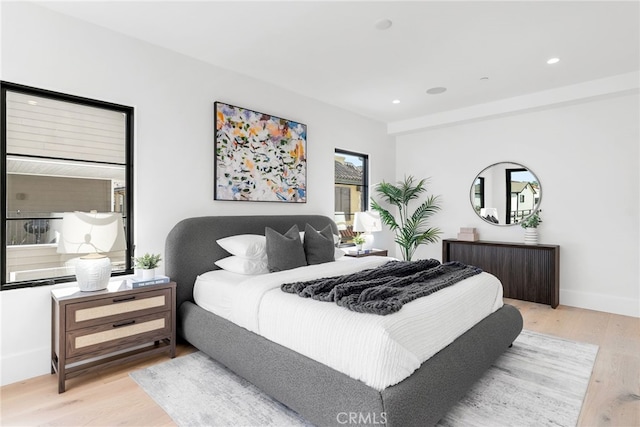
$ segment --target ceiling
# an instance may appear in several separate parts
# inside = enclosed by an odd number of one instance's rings
[[[287,89],[385,123],[415,118],[611,76],[637,71],[640,67],[640,1],[507,1],[440,1],[361,1],[347,2],[325,1],[207,1],[185,2],[156,1],[66,2],[49,1],[38,3],[43,6],[198,59]],[[392,26],[386,30],[377,29],[375,24],[382,19],[392,20]],[[446,92],[431,96],[425,92],[433,87],[447,87]],[[561,59],[557,64],[549,65],[545,62],[553,56]]]

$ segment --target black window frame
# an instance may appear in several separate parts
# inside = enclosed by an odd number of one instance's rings
[[[363,211],[369,210],[369,158],[368,154],[350,151],[337,148],[334,151],[334,162],[336,155],[342,155],[353,156],[362,158],[363,163],[362,170],[362,183],[361,200],[361,204]],[[334,177],[334,189],[336,184],[335,175]],[[334,213],[335,211],[335,205],[334,207]],[[350,213],[353,215],[353,212]]]
[[[509,225],[510,224],[517,224],[517,220],[512,221],[511,213],[512,209],[512,205],[511,201],[512,195],[511,191],[512,173],[529,171],[525,168],[505,168],[506,192],[506,201],[505,224]]]
[[[480,204],[479,209],[485,208],[485,177],[478,177],[473,185],[474,193],[474,199],[473,201],[474,209],[476,208],[475,203],[476,196],[479,196]],[[476,192],[476,185],[478,190]],[[480,214],[479,210],[477,214]]]
[[[134,108],[128,106],[52,91],[0,80],[0,160],[3,165],[3,171],[0,175],[0,206],[2,223],[0,227],[0,240],[2,244],[0,248],[0,291],[30,287],[43,286],[75,281],[75,276],[65,276],[23,281],[7,282],[6,270],[7,244],[7,224],[8,220],[7,209],[7,135],[6,126],[7,92],[14,92],[92,107],[121,112],[125,114],[125,177],[127,189],[125,196],[126,216],[123,220],[125,224],[125,238],[127,245],[125,257],[126,266],[125,270],[114,272],[113,276],[133,274],[132,258],[134,243],[133,239],[134,233],[134,168],[133,164],[134,158]],[[51,157],[57,160],[65,160],[75,161],[79,159]],[[110,163],[93,161],[89,163],[104,164]]]

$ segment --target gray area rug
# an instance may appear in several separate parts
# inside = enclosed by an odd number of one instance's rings
[[[500,426],[575,426],[578,418],[598,349],[597,345],[575,342],[524,330],[512,347],[505,352],[457,405],[440,421],[439,426],[473,427]],[[179,426],[304,426],[311,425],[285,406],[270,398],[248,382],[232,373],[202,353],[198,352],[129,374],[170,416]]]

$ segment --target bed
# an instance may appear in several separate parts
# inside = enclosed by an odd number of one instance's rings
[[[444,348],[424,362],[409,376],[398,383],[379,390],[315,360],[265,338],[194,304],[194,285],[198,276],[219,268],[213,263],[230,255],[215,242],[220,238],[242,234],[263,234],[266,226],[284,234],[294,223],[303,230],[307,223],[318,230],[330,225],[334,233],[338,234],[337,225],[329,218],[318,215],[292,215],[288,216],[228,216],[188,218],[178,223],[167,236],[165,252],[165,271],[177,284],[178,334],[193,345],[316,425],[342,425],[349,423],[395,426],[434,425],[463,395],[505,349],[509,346],[522,330],[522,317],[516,308],[506,304],[483,319]]]

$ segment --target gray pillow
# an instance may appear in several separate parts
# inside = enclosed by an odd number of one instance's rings
[[[283,235],[269,227],[265,228],[267,261],[268,271],[273,272],[282,271],[307,265],[303,246],[301,241],[298,226],[294,225]]]
[[[327,225],[324,229],[317,231],[310,225],[306,223],[305,227],[304,244],[303,244],[306,257],[306,262],[310,265],[335,261],[335,249],[333,237],[333,232],[331,226]]]

